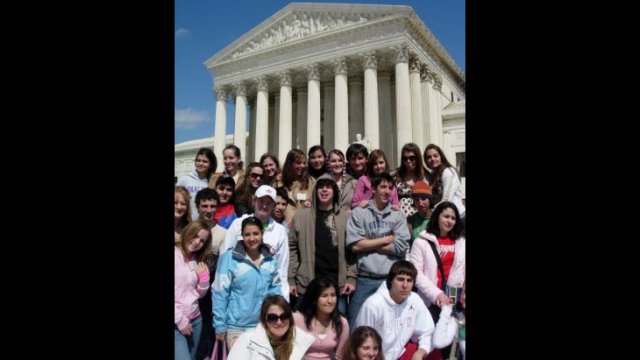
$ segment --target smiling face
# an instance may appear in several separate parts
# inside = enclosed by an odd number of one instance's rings
[[[362,153],[360,153],[349,158],[349,163],[354,172],[358,174],[362,174],[364,172],[364,168],[366,164],[367,159],[366,158]]]
[[[206,177],[207,174],[212,165],[207,156],[203,155],[197,155],[195,162],[196,171],[197,171],[199,176],[202,177]]]
[[[311,167],[316,170],[321,170],[324,165],[325,161],[325,157],[322,151],[323,150],[318,149],[311,154],[309,161],[310,167]]]
[[[333,186],[329,183],[323,183],[318,186],[317,187],[316,191],[317,193],[318,205],[321,209],[326,210],[333,206],[333,201],[334,191]]]
[[[441,158],[439,152],[435,149],[428,149],[425,155],[425,161],[428,168],[433,169],[437,169],[441,164]]]
[[[337,301],[337,297],[335,289],[333,286],[329,286],[322,291],[319,296],[316,303],[316,308],[317,312],[326,314],[331,315],[335,309]]]
[[[272,178],[276,175],[277,169],[276,165],[272,158],[268,157],[262,162],[263,169],[264,167],[264,172],[266,177],[271,179]]]
[[[374,175],[375,174],[380,174],[386,171],[387,170],[387,166],[385,161],[383,157],[381,156],[379,156],[374,163],[373,168]]]
[[[260,250],[258,249],[262,243],[262,234],[261,230],[257,225],[253,224],[247,224],[242,231],[242,235],[245,248],[248,253],[253,253]]]
[[[445,208],[440,214],[438,218],[438,223],[440,230],[440,236],[447,236],[448,234],[454,227],[456,222],[456,218],[454,210],[450,208]]]
[[[289,328],[291,319],[287,317],[284,321],[280,318],[284,312],[280,306],[276,305],[270,305],[267,311],[267,319],[266,323],[267,325],[267,330],[275,340],[279,340],[285,335]],[[274,321],[269,321],[270,315],[275,315],[279,318]]]
[[[372,337],[368,337],[357,349],[357,356],[359,360],[371,360],[375,359],[378,355],[379,351],[379,345],[376,340]]]
[[[276,202],[275,207],[272,213],[274,219],[279,220],[283,219],[286,209],[287,205],[287,201],[282,197],[281,196],[277,196],[276,198]]]
[[[199,217],[203,220],[207,222],[208,224],[212,224],[215,220],[215,213],[217,209],[217,201],[214,199],[202,199],[199,204],[197,210],[198,208]]]
[[[174,199],[174,216],[177,220],[181,218],[186,214],[188,205],[182,194],[178,192],[175,192]]]
[[[235,151],[232,149],[226,149],[223,153],[223,162],[226,170],[229,175],[235,176],[235,172],[236,174],[238,168],[238,164],[240,160],[235,154]]]
[[[206,242],[209,235],[209,231],[202,229],[197,234],[197,236],[189,240],[188,240],[186,248],[187,252],[187,255],[194,253],[198,251],[203,247]]]
[[[338,155],[334,153],[333,153],[329,155],[329,169],[331,173],[336,175],[340,175],[343,173],[344,165],[344,160]]]
[[[255,189],[257,189],[261,184],[262,186],[264,176],[264,172],[262,168],[256,166],[250,169],[249,176],[250,186]]]
[[[292,165],[293,170],[295,175],[297,178],[301,178],[304,173],[304,171],[306,167],[306,157],[302,156],[301,156],[295,160]]]
[[[216,187],[216,191],[218,194],[220,201],[220,205],[222,205],[227,204],[232,196],[234,191],[231,186],[225,184],[221,184]]]

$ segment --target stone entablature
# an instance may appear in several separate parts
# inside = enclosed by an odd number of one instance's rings
[[[446,73],[459,92],[464,92],[464,75],[443,47],[409,6],[292,3],[269,18],[204,63],[214,73],[217,88],[267,75],[270,91],[279,89],[276,73],[291,69],[295,87],[304,86],[304,77],[296,75],[304,72],[304,68],[312,63],[319,64],[321,82],[333,81],[331,71],[326,71],[337,57],[347,57],[350,69],[362,71],[362,54],[373,51],[377,52],[379,69],[391,67],[394,63],[391,47],[398,46],[406,47],[408,51],[435,73]],[[250,86],[247,91],[250,96],[258,91],[254,86]]]

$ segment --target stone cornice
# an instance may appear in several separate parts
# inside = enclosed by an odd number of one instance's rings
[[[240,57],[301,39],[306,41],[313,37],[349,28],[384,17],[407,16],[413,12],[410,6],[403,6],[347,4],[291,3],[249,31],[205,62],[207,68],[214,67],[226,58],[228,60]]]
[[[405,48],[407,52],[413,53],[430,71],[444,76],[447,83],[464,92],[464,75],[459,68],[429,30],[408,6],[388,6],[349,4],[300,4],[292,3],[225,48],[205,62],[217,86],[229,85],[242,80],[248,80],[265,75],[271,86],[279,87],[278,73],[290,69],[292,77],[306,72],[305,67],[314,63],[319,64],[319,74],[321,81],[326,81],[335,68],[334,59],[341,57],[346,59],[345,64],[337,69],[345,74],[347,63],[350,75],[355,75],[363,71],[367,66],[362,57],[363,53],[375,52],[378,72],[394,64],[397,60],[389,49],[393,47]],[[250,40],[275,26],[284,26],[282,20],[293,19],[293,14],[300,20],[302,14],[324,13],[331,14],[335,19],[339,15],[354,22],[343,21],[342,26],[314,33],[300,32],[300,36],[287,41],[233,58],[233,54],[244,46],[248,46]],[[356,21],[353,14],[361,14],[366,21]],[[290,86],[298,86],[294,78]],[[333,5],[339,5],[340,11],[334,9]],[[247,89],[251,93],[255,88],[251,86]],[[368,15],[375,8],[374,15]],[[423,80],[426,75],[420,74]]]

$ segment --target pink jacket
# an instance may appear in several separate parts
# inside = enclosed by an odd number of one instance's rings
[[[414,264],[418,272],[416,282],[416,286],[419,294],[427,306],[435,302],[436,297],[443,292],[437,285],[437,263],[435,255],[427,241],[430,241],[436,244],[436,249],[439,249],[439,244],[436,235],[422,231],[414,241],[410,252],[409,261]],[[460,237],[455,242],[454,249],[454,261],[447,280],[447,284],[452,287],[462,287],[465,277],[465,237]]]
[[[174,256],[175,262],[174,269],[175,273],[174,294],[175,311],[174,315],[175,319],[174,321],[178,329],[182,329],[189,324],[190,320],[195,318],[200,315],[198,304],[198,299],[206,295],[209,286],[209,277],[207,272],[201,281],[195,270],[191,270],[190,262],[186,262],[180,248],[174,246],[175,252]]]

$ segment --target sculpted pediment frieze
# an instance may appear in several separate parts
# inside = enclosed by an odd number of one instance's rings
[[[224,59],[237,59],[256,52],[275,47],[301,39],[331,32],[332,31],[358,24],[363,24],[368,22],[386,16],[383,14],[361,13],[294,12],[277,20],[273,23],[265,25],[264,28],[234,48]]]

